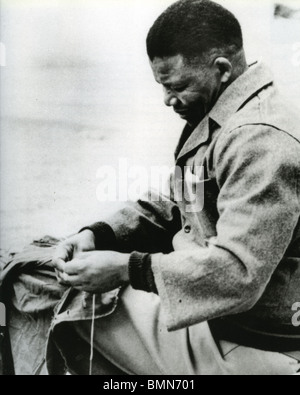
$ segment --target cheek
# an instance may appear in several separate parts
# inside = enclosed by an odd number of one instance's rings
[[[196,92],[185,92],[187,93],[183,93],[179,98],[181,102],[188,105],[191,104],[202,102],[204,98],[201,94],[202,93]]]

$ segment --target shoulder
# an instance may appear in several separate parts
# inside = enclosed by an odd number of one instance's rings
[[[242,129],[260,130],[263,131],[269,128],[269,132],[273,131],[271,138],[276,140],[280,139],[289,141],[289,137],[291,139],[293,144],[300,144],[300,110],[298,109],[278,92],[274,86],[271,86],[261,92],[254,97],[241,109],[231,117],[223,128],[220,134],[220,139],[228,137],[230,134]]]
[[[242,177],[250,177],[254,184],[260,179],[264,179],[266,183],[272,183],[272,180],[284,180],[284,183],[295,184],[299,184],[300,180],[300,142],[285,132],[273,126],[260,124],[242,125],[232,131],[228,131],[222,135],[216,144],[214,157],[215,161],[216,174],[223,179],[230,175],[235,174],[238,180]]]

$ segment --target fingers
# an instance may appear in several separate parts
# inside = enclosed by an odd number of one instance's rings
[[[80,276],[71,276],[65,273],[59,273],[59,278],[61,283],[68,286],[73,287],[81,287],[82,285],[82,278],[81,280]]]
[[[83,284],[83,277],[84,267],[83,262],[77,259],[75,259],[70,262],[66,263],[65,263],[61,266],[63,270],[58,270],[58,272],[57,276],[60,283],[66,285],[73,287],[76,287]],[[59,262],[59,259],[58,261],[55,262]]]
[[[85,266],[83,261],[78,259],[74,259],[66,265],[65,264],[64,271],[65,273],[70,276],[75,276],[81,274],[83,271]]]
[[[65,267],[66,263],[66,262],[60,259],[53,259],[52,262],[55,268],[58,272],[64,272]]]
[[[63,276],[61,272],[57,270],[55,270],[56,275],[58,283],[64,286],[69,286],[69,284],[68,284],[64,281]]]
[[[57,248],[55,252],[53,257],[52,262],[54,266],[58,271],[62,272],[64,271],[66,262],[69,261],[71,252],[72,246],[65,244],[60,244]]]
[[[63,272],[56,271],[57,278],[59,283],[63,285],[69,286],[73,286],[74,283],[79,284],[79,280],[77,275],[75,279],[75,276],[70,276]],[[75,282],[73,281],[75,280]]]

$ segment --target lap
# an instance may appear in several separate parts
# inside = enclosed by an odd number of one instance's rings
[[[182,330],[170,333],[167,330],[159,296],[135,291],[129,286],[120,297],[119,305],[116,311],[110,316],[97,320],[95,324],[95,333],[94,346],[95,354],[94,365],[95,373],[102,370],[97,365],[104,358],[111,364],[127,374],[132,375],[232,375],[263,374],[270,375],[281,374],[286,375],[295,373],[297,368],[292,365],[293,360],[281,354],[265,352],[214,339],[207,322]],[[91,321],[86,321],[73,324],[77,332],[86,342],[90,342]]]

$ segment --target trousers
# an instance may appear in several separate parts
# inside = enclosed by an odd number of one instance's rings
[[[96,320],[94,329],[95,333],[92,346],[94,351],[94,356],[92,366],[92,374],[97,375],[294,375],[300,370],[300,364],[297,359],[285,354],[269,352],[246,347],[219,339],[214,339],[207,322],[182,330],[171,333],[167,331],[159,297],[153,294],[136,291],[129,287],[120,296],[118,307],[112,315]],[[71,324],[78,337],[86,342],[87,348],[90,346],[92,321],[81,321]],[[71,373],[80,375],[88,372],[88,359],[82,364],[77,365],[77,371],[72,370],[72,362],[66,357]]]

